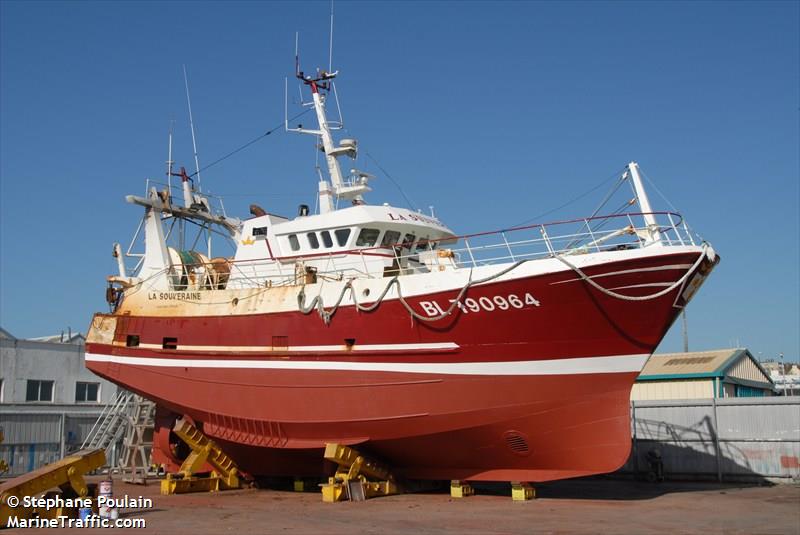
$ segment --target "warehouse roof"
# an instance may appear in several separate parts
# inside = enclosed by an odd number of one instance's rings
[[[759,371],[763,378],[759,378],[759,382],[773,384],[770,375],[752,355],[747,349],[742,348],[683,353],[654,354],[649,359],[637,380],[641,381],[674,379],[727,377],[732,369],[746,359]]]

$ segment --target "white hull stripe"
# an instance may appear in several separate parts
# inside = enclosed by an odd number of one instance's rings
[[[297,370],[388,372],[457,375],[561,375],[640,372],[649,355],[645,354],[575,358],[528,361],[436,363],[362,362],[330,361],[194,359],[182,359],[151,357],[137,357],[86,353],[85,358],[87,362],[105,362],[136,366],[196,368]]]
[[[351,348],[343,344],[338,345],[296,346],[232,346],[210,345],[186,345],[178,344],[177,348],[171,351],[186,352],[226,352],[230,353],[271,352],[325,353],[332,352],[350,353],[365,352],[408,351],[451,351],[459,348],[458,344],[450,342],[442,343],[390,344],[354,344]],[[156,350],[163,350],[162,344],[150,344],[142,343],[135,347],[143,349]],[[112,345],[119,347],[127,347],[124,342],[116,342]]]

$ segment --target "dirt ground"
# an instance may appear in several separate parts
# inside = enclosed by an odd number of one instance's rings
[[[152,509],[122,510],[121,518],[140,518],[146,521],[145,529],[113,528],[109,531],[175,534],[225,533],[358,534],[407,534],[493,533],[504,534],[553,533],[565,534],[598,533],[663,534],[667,533],[800,534],[800,485],[751,486],[739,484],[684,483],[680,482],[648,483],[624,480],[589,479],[556,482],[537,486],[537,499],[526,502],[512,502],[508,486],[479,487],[477,495],[455,500],[446,491],[410,494],[378,498],[363,502],[322,503],[319,492],[296,493],[288,490],[253,489],[208,493],[161,496],[157,480],[145,487],[115,482],[114,497],[150,497],[154,501]],[[57,530],[62,533],[83,533],[110,530],[73,528]],[[28,530],[16,528],[2,531],[9,534]]]

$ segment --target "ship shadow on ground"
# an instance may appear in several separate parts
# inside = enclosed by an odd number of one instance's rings
[[[768,466],[758,464],[763,460],[753,459],[753,451],[745,450],[733,443],[718,440],[710,418],[704,417],[688,427],[657,420],[637,419],[638,438],[634,443],[628,460],[620,470],[611,474],[533,484],[537,498],[550,499],[619,500],[647,500],[674,493],[719,491],[723,493],[737,489],[775,485],[762,474]],[[470,482],[478,495],[511,496],[511,486],[509,482]],[[408,482],[408,487],[416,489],[415,494],[449,494],[449,481]],[[291,490],[292,480],[284,478],[262,478],[258,487],[279,490]],[[653,459],[660,459],[662,465],[661,478],[652,463]],[[307,481],[306,491],[318,488],[317,484],[325,481]],[[718,473],[722,475],[722,481],[718,480]]]
[[[638,443],[624,467],[612,474],[531,484],[536,490],[536,498],[553,499],[623,500],[647,500],[674,493],[719,491],[723,493],[737,489],[772,485],[776,484],[754,470],[741,450],[732,444],[720,443],[719,471],[722,475],[722,481],[718,481],[717,460],[713,442],[708,443],[693,441],[686,444],[642,441]],[[510,496],[510,483],[476,483],[472,484],[478,494]],[[649,461],[652,451],[658,451],[663,467],[663,480],[659,481]],[[712,452],[702,451],[709,446]]]
[[[608,477],[592,477],[535,484],[536,499],[571,500],[607,500],[624,501],[651,500],[668,494],[694,492],[711,492],[716,491],[722,494],[739,489],[764,486],[756,483],[724,483],[693,481],[668,481],[653,483],[625,478],[615,479]],[[510,484],[493,483],[489,484],[475,484],[477,495],[487,495],[509,497],[511,492]]]

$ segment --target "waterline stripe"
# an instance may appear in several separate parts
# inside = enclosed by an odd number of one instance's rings
[[[291,360],[180,359],[153,357],[138,357],[85,353],[86,362],[105,362],[136,366],[198,368],[298,370],[331,371],[363,371],[463,375],[563,375],[640,372],[649,355],[645,354],[554,359],[549,360],[490,362],[424,363],[319,361]]]

